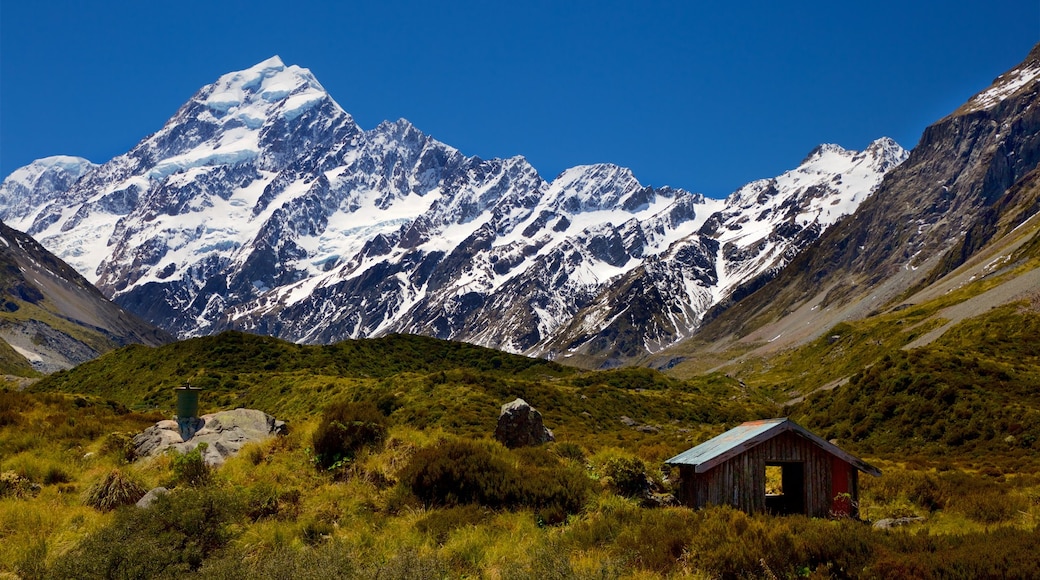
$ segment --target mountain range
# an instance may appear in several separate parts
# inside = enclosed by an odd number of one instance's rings
[[[1037,44],[1023,62],[996,78],[991,85],[946,117],[928,127],[906,161],[888,174],[873,196],[797,256],[768,285],[737,300],[721,303],[706,314],[696,340],[672,347],[643,361],[658,367],[681,366],[694,373],[706,368],[705,360],[721,362],[764,356],[814,340],[837,324],[910,309],[941,298],[947,305],[921,324],[938,326],[910,345],[915,347],[934,339],[960,321],[1012,302],[1040,303],[1040,175],[1040,106],[1040,48]],[[974,282],[984,282],[971,292],[964,291]]]
[[[887,175],[904,161],[908,153],[890,139],[880,138],[860,152],[823,144],[784,175],[747,184],[722,201],[676,188],[643,186],[628,169],[608,164],[574,167],[547,182],[523,157],[487,160],[466,156],[400,119],[363,131],[309,72],[275,57],[201,88],[162,128],[125,153],[99,166],[72,156],[45,158],[15,172],[0,185],[0,220],[29,234],[82,274],[119,305],[181,338],[237,329],[311,344],[393,333],[411,333],[470,342],[512,352],[612,366],[665,348],[693,334],[711,309],[735,301],[777,276],[792,259],[871,197]]]

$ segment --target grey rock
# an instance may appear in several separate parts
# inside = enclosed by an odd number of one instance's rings
[[[285,423],[260,410],[239,408],[231,411],[223,411],[202,416],[197,419],[200,424],[193,437],[184,440],[177,422],[173,420],[160,421],[134,437],[132,441],[135,457],[140,458],[154,457],[171,449],[184,453],[192,451],[202,443],[207,443],[203,458],[207,464],[215,466],[222,464],[227,458],[236,454],[246,443],[263,441],[272,437],[285,434],[287,430]]]
[[[513,401],[502,406],[494,437],[509,448],[540,445],[547,442],[555,440],[552,431],[544,426],[541,413],[532,407],[522,399],[518,398]]]
[[[168,489],[164,487],[156,487],[149,491],[136,503],[136,507],[144,509],[150,507],[156,500],[160,496],[169,493]]]
[[[876,521],[873,525],[873,528],[878,529],[890,529],[904,526],[915,523],[923,522],[926,518],[918,516],[909,516],[911,517],[887,518]]]

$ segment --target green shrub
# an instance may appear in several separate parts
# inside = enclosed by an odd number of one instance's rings
[[[135,434],[130,432],[114,432],[107,435],[104,440],[100,449],[101,453],[114,456],[123,461],[129,462],[134,460],[134,447],[132,441]]]
[[[407,487],[428,507],[447,507],[468,504],[478,504],[494,508],[499,508],[520,503],[520,480],[512,466],[500,457],[496,457],[484,446],[465,440],[442,440],[435,445],[421,449],[412,457],[400,476],[401,483]]]
[[[208,443],[202,442],[189,452],[185,453],[172,452],[171,466],[174,472],[175,484],[184,484],[194,487],[204,486],[212,480],[212,468],[204,461],[204,453],[208,447]]]
[[[122,506],[134,504],[146,494],[147,490],[139,483],[118,469],[114,469],[92,485],[85,494],[84,499],[85,504],[101,511],[110,511]]]
[[[313,546],[322,543],[331,537],[335,530],[334,524],[321,519],[314,519],[306,522],[301,530],[301,538],[306,545]]]
[[[521,463],[518,468],[508,458],[518,456],[500,447],[493,453],[490,446],[464,440],[441,440],[437,444],[419,450],[410,460],[400,475],[400,484],[408,489],[428,507],[449,507],[474,504],[496,509],[504,508],[527,507],[534,509],[539,519],[546,523],[557,523],[563,521],[567,514],[577,513],[584,505],[590,486],[588,479],[580,470],[562,465],[547,452],[522,451],[519,455],[540,464]],[[551,464],[541,463],[550,457]]]
[[[324,470],[332,470],[351,460],[362,448],[382,442],[386,438],[387,422],[385,415],[371,402],[341,402],[330,405],[324,412],[320,423],[311,440],[317,465]]]
[[[88,536],[75,547],[56,559],[48,575],[53,578],[178,578],[198,570],[206,558],[224,548],[232,538],[244,513],[236,494],[213,487],[179,490],[161,496],[147,509],[118,510],[112,523]]]
[[[607,461],[603,468],[604,474],[610,478],[611,488],[620,495],[628,497],[639,498],[644,497],[650,491],[651,483],[644,464],[640,459],[633,457],[616,457]]]
[[[298,515],[301,501],[301,491],[294,488],[283,490],[268,482],[260,482],[245,491],[244,496],[246,504],[246,514],[253,522],[266,518],[275,517],[281,519],[293,519]]]

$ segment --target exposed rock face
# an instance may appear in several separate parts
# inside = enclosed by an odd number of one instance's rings
[[[139,319],[107,299],[87,280],[67,264],[49,252],[29,236],[0,223],[0,305],[4,316],[0,317],[0,338],[26,360],[22,369],[10,369],[16,372],[23,372],[29,369],[47,373],[70,368],[116,348],[135,343],[156,346],[173,341],[172,336]]]
[[[518,398],[513,401],[502,406],[500,415],[494,436],[499,441],[511,448],[540,445],[547,442],[555,440],[552,431],[544,426],[541,413],[532,407],[522,399]]]
[[[1037,181],[1040,154],[1040,45],[1036,46],[1024,62],[1002,76],[958,110],[927,128],[907,160],[888,173],[874,194],[860,205],[855,213],[824,232],[767,285],[734,294],[746,298],[737,303],[723,301],[706,313],[696,339],[721,350],[727,340],[741,340],[747,343],[771,343],[771,348],[784,348],[814,339],[841,320],[857,319],[912,300],[907,297],[951,273],[981,251],[988,244],[1007,235],[1040,211]],[[666,361],[671,354],[663,353],[659,359]]]
[[[186,441],[182,438],[180,429],[177,422],[173,420],[161,421],[134,437],[132,443],[134,447],[134,455],[139,458],[156,456],[172,448],[183,454],[192,451],[201,443],[208,443],[203,458],[208,465],[220,465],[229,457],[235,455],[246,443],[263,441],[275,436],[285,434],[287,430],[285,423],[259,410],[239,408],[232,411],[224,411],[199,417],[200,425],[194,436]]]
[[[609,164],[579,165],[547,181],[522,157],[486,160],[467,156],[401,120],[363,131],[308,71],[273,58],[204,86],[159,130],[125,153],[96,168],[73,159],[46,159],[17,171],[0,186],[0,219],[33,235],[123,307],[183,338],[234,329],[312,344],[397,333],[420,334],[550,358],[580,355],[623,362],[676,342],[700,324],[701,315],[742,283],[772,273],[840,217],[853,211],[907,153],[890,139],[879,139],[861,152],[821,145],[795,170],[745,186],[723,201],[679,189],[642,185],[629,169]]]

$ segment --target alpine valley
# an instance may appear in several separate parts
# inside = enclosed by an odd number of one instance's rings
[[[0,381],[0,578],[457,578],[966,578],[1040,578],[1040,54],[1040,44],[1024,60],[925,132],[910,154],[883,137],[859,152],[823,145],[787,174],[749,184],[723,200],[640,184],[628,170],[610,165],[576,167],[547,182],[522,158],[489,161],[465,156],[401,121],[362,131],[307,71],[272,59],[201,89],[163,128],[127,153],[99,166],[75,157],[44,158],[14,172],[0,189],[0,212],[7,225],[0,229],[0,371],[21,377]],[[138,436],[162,430],[175,438],[174,390],[187,382],[205,416],[246,407],[289,425],[288,433],[244,446],[217,468],[204,461],[203,449],[141,458]],[[523,407],[542,444],[512,449],[496,433]],[[857,509],[809,517],[807,497]],[[733,483],[721,493],[690,490],[689,476]],[[788,417],[802,427],[769,439],[768,417]],[[670,459],[705,450],[717,464],[674,465]],[[849,457],[869,468],[850,479],[832,477]],[[183,338],[180,342],[118,308],[100,294]],[[222,419],[206,423],[205,431],[236,434]],[[762,498],[765,509],[741,507],[740,494]],[[819,462],[811,448],[836,449],[840,454]],[[688,507],[694,494],[719,504]]]
[[[47,157],[14,172],[0,187],[0,220],[27,233],[90,280],[109,298],[142,318],[183,338],[236,329],[304,343],[330,343],[345,339],[405,332],[464,341],[511,352],[610,366],[658,351],[692,334],[709,309],[767,281],[840,218],[855,211],[908,155],[896,142],[882,137],[858,153],[831,144],[818,147],[796,168],[780,176],[747,184],[723,201],[668,187],[643,186],[628,169],[607,164],[574,167],[547,182],[523,157],[487,160],[466,156],[401,119],[363,131],[308,71],[275,57],[201,88],[161,129],[127,152],[99,166],[73,157]]]

